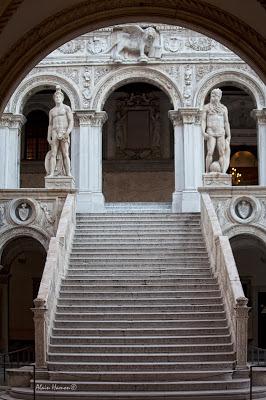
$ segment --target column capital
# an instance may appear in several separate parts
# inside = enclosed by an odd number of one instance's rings
[[[198,124],[200,123],[200,119],[201,113],[200,109],[191,107],[189,108],[180,108],[177,110],[170,110],[168,113],[169,117],[173,123],[174,126],[182,124]]]
[[[3,127],[13,128],[21,130],[22,126],[25,124],[26,120],[25,116],[21,114],[5,113],[3,113],[0,118],[0,126]]]
[[[266,124],[266,108],[260,109],[262,110],[255,109],[251,111],[251,115],[256,121],[258,125],[262,124]]]
[[[79,121],[79,125],[82,126],[91,126],[102,127],[102,126],[106,121],[108,117],[106,112],[104,111],[97,112],[94,110],[81,110],[75,112],[75,116]]]

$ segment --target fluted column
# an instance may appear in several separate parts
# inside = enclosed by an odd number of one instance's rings
[[[107,115],[105,111],[99,112],[91,110],[87,111],[80,111],[76,112],[76,117],[78,118],[80,130],[79,135],[79,190],[77,208],[79,212],[96,212],[102,210],[104,206],[104,197],[102,191],[102,127],[107,119]]]
[[[20,188],[20,137],[22,126],[26,122],[26,118],[22,115],[18,115],[10,113],[4,113],[0,118],[0,189]]]
[[[252,111],[252,115],[255,119],[257,124],[257,139],[258,159],[258,167],[259,181],[259,185],[264,186],[266,186],[266,108],[265,108],[261,110],[254,110]]]

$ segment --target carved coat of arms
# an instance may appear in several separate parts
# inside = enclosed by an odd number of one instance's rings
[[[28,207],[26,203],[22,203],[18,208],[18,213],[19,217],[22,221],[26,221],[29,217],[30,212],[30,208]]]
[[[245,200],[242,200],[237,204],[236,209],[237,207],[237,212],[240,218],[242,219],[246,219],[251,215],[252,211],[252,207],[249,201]]]
[[[165,50],[169,51],[174,52],[180,51],[181,47],[181,43],[182,44],[178,37],[173,36],[165,39],[164,44]]]

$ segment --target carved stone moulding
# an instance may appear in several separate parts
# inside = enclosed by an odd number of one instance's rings
[[[245,195],[238,196],[234,196],[231,201],[230,207],[228,209],[228,215],[231,221],[235,223],[235,222],[243,224],[247,224],[255,221],[259,219],[261,215],[261,205],[258,199],[253,196]]]
[[[232,177],[231,175],[217,172],[210,172],[212,173],[207,173],[203,174],[203,185],[204,187],[213,186],[232,186]]]
[[[50,189],[74,189],[75,187],[75,181],[73,177],[63,176],[56,176],[54,177],[45,177],[45,188]]]
[[[9,223],[19,225],[27,225],[31,224],[35,222],[40,212],[39,208],[39,204],[33,199],[29,198],[20,198],[12,200],[8,205],[7,210],[7,219]]]

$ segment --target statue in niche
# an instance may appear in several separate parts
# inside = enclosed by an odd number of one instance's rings
[[[113,54],[114,61],[119,63],[125,60],[128,54],[139,54],[138,62],[147,62],[149,57],[161,58],[161,48],[159,42],[159,33],[152,27],[143,28],[137,25],[126,25],[113,30],[117,32],[117,39],[110,49],[114,49],[114,56]]]
[[[218,88],[211,90],[210,102],[203,107],[202,122],[202,130],[204,137],[207,142],[206,171],[208,173],[226,173],[230,162],[230,140],[231,136],[230,131],[230,127],[228,117],[228,109],[220,102],[222,95],[222,91]],[[220,158],[216,161],[213,161],[213,155],[216,147]]]
[[[116,147],[121,150],[123,150],[126,148],[127,134],[127,114],[126,112],[122,113],[121,111],[118,111],[116,114],[115,131]]]
[[[60,86],[56,86],[56,90],[53,97],[55,102],[55,107],[49,111],[49,122],[47,139],[52,149],[47,154],[45,160],[45,168],[47,173],[47,177],[64,176],[72,177],[70,170],[69,145],[70,145],[70,134],[74,126],[73,115],[70,107],[63,103],[64,95],[61,90]]]

